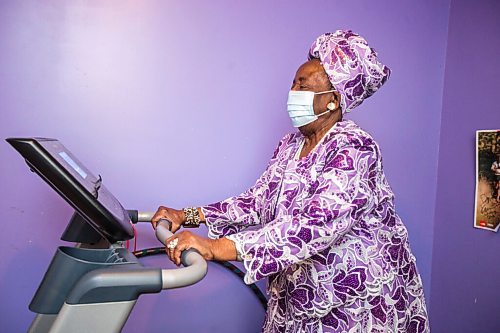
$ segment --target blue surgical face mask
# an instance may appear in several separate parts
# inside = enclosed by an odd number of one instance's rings
[[[323,94],[335,91],[332,90],[315,93],[311,91],[289,91],[287,106],[287,110],[290,118],[291,118],[293,127],[300,127],[308,124],[314,121],[319,117],[328,113],[331,110],[328,110],[320,114],[316,115],[313,108],[314,96],[319,94]]]

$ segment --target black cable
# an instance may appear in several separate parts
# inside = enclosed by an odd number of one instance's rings
[[[139,258],[154,255],[162,254],[166,254],[164,247],[156,247],[154,248],[149,248],[132,252],[137,258]],[[229,262],[225,261],[212,261],[218,264],[230,271],[237,276],[243,281],[245,273],[236,266]],[[251,289],[252,293],[256,296],[266,312],[267,308],[267,299],[262,292],[255,283],[251,283],[253,284],[246,285]]]

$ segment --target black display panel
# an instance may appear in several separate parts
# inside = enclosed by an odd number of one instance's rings
[[[24,158],[29,167],[42,178],[74,208],[94,229],[111,243],[132,238],[133,230],[128,213],[102,183],[102,178],[93,174],[68,150],[57,139],[39,138],[11,138],[7,140]]]

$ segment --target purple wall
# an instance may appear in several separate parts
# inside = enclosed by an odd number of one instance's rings
[[[438,187],[436,205],[431,297],[432,307],[431,313],[434,332],[471,332],[492,333],[500,331],[500,267],[499,263],[500,241],[498,234],[473,228],[475,179],[475,131],[479,129],[500,129],[500,109],[498,105],[498,91],[500,87],[500,68],[498,64],[500,56],[500,4],[497,0],[474,2],[462,0],[453,0],[451,5],[445,75],[439,156]]]
[[[127,207],[151,210],[162,204],[178,207],[208,203],[241,192],[253,183],[264,168],[279,138],[291,129],[285,110],[286,96],[296,69],[305,59],[308,47],[318,34],[340,28],[350,28],[366,37],[393,71],[393,76],[382,90],[354,112],[352,117],[375,136],[382,148],[387,176],[396,194],[398,211],[406,223],[428,295],[430,283],[439,136],[449,1],[396,2],[272,1],[116,1],[112,2],[66,1],[12,1],[0,1],[0,138],[15,136],[45,136],[58,138],[92,170],[102,175],[105,183]],[[18,154],[3,142],[0,146],[0,211],[4,237],[0,245],[0,332],[24,331],[33,317],[27,306],[48,264],[72,210],[37,177],[30,173]],[[165,330],[203,332],[256,332],[262,323],[263,313],[253,296],[229,274],[211,264],[208,278],[198,286],[140,298],[125,332]],[[140,226],[138,248],[158,245],[148,226]],[[152,258],[145,261],[153,265],[166,265],[164,258]],[[197,314],[186,317],[186,311],[193,311]]]

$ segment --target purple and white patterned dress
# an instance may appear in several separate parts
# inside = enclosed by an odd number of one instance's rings
[[[268,276],[269,304],[262,332],[429,332],[429,327],[422,285],[408,241],[407,230],[394,210],[393,195],[384,175],[379,147],[369,134],[358,127],[354,122],[348,120],[336,123],[306,158],[297,159],[305,138],[299,132],[287,135],[280,142],[266,170],[253,187],[241,195],[202,207],[211,238],[227,237],[234,241],[246,268],[245,282],[249,284]]]

